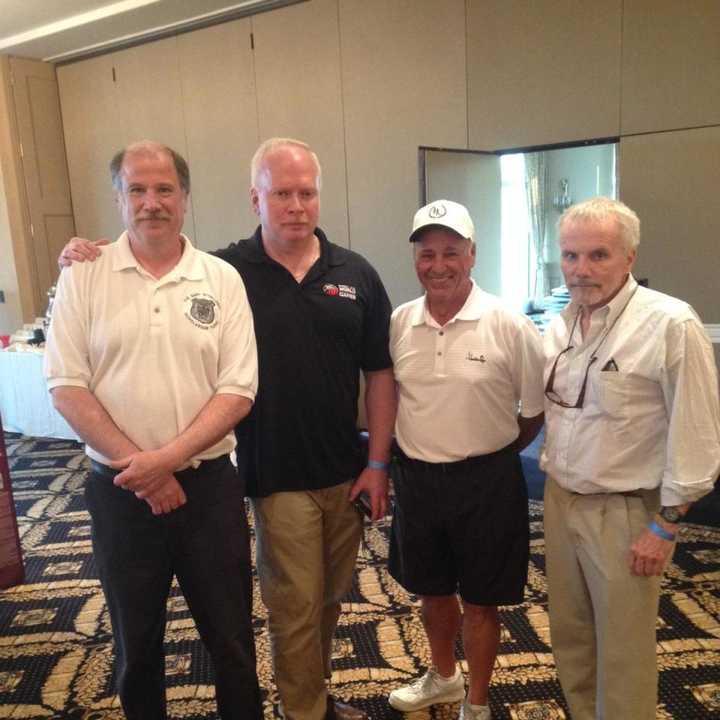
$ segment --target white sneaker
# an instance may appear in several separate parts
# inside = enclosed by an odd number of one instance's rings
[[[456,666],[455,675],[449,679],[442,678],[434,668],[430,668],[423,676],[409,685],[393,690],[389,696],[389,703],[394,709],[406,712],[418,710],[437,703],[454,702],[462,699],[465,694],[464,679],[461,670]]]
[[[467,696],[466,696],[459,713],[458,720],[492,720],[492,718],[489,706],[482,706],[482,710],[473,710],[470,704]]]

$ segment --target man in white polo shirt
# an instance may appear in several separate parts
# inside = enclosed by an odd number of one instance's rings
[[[474,226],[465,206],[442,199],[420,209],[415,215],[412,234],[416,272],[426,295],[397,308],[392,316],[390,343],[399,395],[395,437],[401,450],[394,477],[396,497],[389,562],[390,573],[410,592],[421,596],[423,624],[429,641],[433,667],[414,683],[391,692],[388,702],[397,710],[412,711],[437,703],[464,700],[460,713],[461,720],[489,720],[488,689],[501,634],[497,606],[522,603],[527,576],[529,535],[527,493],[518,453],[535,437],[543,422],[542,347],[538,332],[528,318],[505,307],[499,299],[482,291],[469,276],[475,261]],[[455,640],[461,630],[469,674],[468,693],[454,654]]]
[[[113,627],[118,691],[128,720],[161,720],[167,717],[163,647],[166,603],[175,574],[215,667],[218,711],[223,720],[262,717],[251,621],[252,589],[248,532],[242,483],[228,456],[235,446],[234,427],[251,409],[257,388],[257,359],[252,317],[241,278],[229,264],[195,249],[181,232],[190,185],[186,162],[170,148],[146,141],[129,146],[114,157],[110,168],[126,232],[93,263],[80,263],[64,270],[59,281],[46,351],[46,374],[55,406],[86,443],[92,466],[84,492],[92,521],[93,551]]]

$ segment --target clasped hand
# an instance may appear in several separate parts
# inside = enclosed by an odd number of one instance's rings
[[[171,512],[184,504],[187,500],[184,490],[173,474],[174,467],[160,450],[156,450],[138,452],[110,463],[112,467],[122,471],[115,477],[113,482],[117,486],[133,492],[137,498],[144,500],[150,505],[153,514],[157,515]]]

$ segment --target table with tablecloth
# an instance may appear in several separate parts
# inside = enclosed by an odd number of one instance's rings
[[[5,431],[16,432],[29,436],[79,440],[76,434],[54,407],[43,376],[43,353],[39,351],[18,352],[11,350],[2,350],[0,354],[0,413]]]

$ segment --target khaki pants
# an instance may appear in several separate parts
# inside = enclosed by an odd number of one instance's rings
[[[254,500],[253,505],[257,531],[257,565],[263,602],[267,607],[275,679],[285,720],[324,720],[328,697],[325,682],[331,673],[331,645],[340,610],[340,600],[350,590],[363,525],[358,513],[347,500],[351,482],[334,487],[316,491],[282,492]]]
[[[563,490],[551,477],[546,479],[544,517],[551,638],[558,674],[573,720],[654,720],[656,716],[657,690],[656,628],[661,577],[638,577],[631,574],[628,564],[629,546],[645,529],[659,506],[659,491],[649,491],[638,497],[615,494],[582,496]]]

